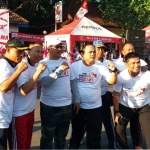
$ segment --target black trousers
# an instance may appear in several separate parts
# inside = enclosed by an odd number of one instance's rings
[[[72,121],[72,136],[70,140],[69,149],[79,149],[80,143],[82,139],[86,128],[86,134],[87,132],[86,140],[86,144],[88,149],[99,149],[101,148],[100,144],[101,138],[102,118],[102,111],[101,107],[97,107],[99,108],[89,109],[84,109],[80,108],[79,112],[77,115],[74,110],[73,112]]]
[[[110,105],[106,94],[102,96],[102,115],[103,113],[102,117],[102,121],[104,125],[108,140],[108,148],[111,149],[115,149],[117,148],[116,143],[116,139],[114,125],[111,112]]]
[[[8,128],[0,128],[0,150],[6,150],[7,148],[7,144],[8,132]]]
[[[135,117],[138,117],[139,119],[139,121],[143,130],[147,146],[148,149],[150,149],[150,137],[149,139],[150,131],[150,105],[145,105],[144,107],[136,109],[127,107],[121,104],[119,104],[119,108],[121,115],[122,113],[123,118],[120,118],[118,123],[116,124],[116,128],[117,140],[119,144],[122,149],[127,149],[129,148],[127,143],[126,128],[128,124],[129,121]],[[138,128],[138,121],[137,123],[137,127],[135,124],[135,128]]]
[[[141,146],[142,144],[142,134],[141,131],[142,133],[141,128],[139,121],[139,116],[137,113],[130,121],[130,130],[132,141],[134,147],[137,146]]]

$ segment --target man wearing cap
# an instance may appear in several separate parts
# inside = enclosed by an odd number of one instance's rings
[[[95,62],[95,56],[96,52],[94,46],[91,44],[86,44],[88,45],[84,45],[83,49],[84,53],[83,56],[83,60],[78,61],[73,63],[71,66],[76,78],[80,97],[80,109],[78,113],[79,114],[74,115],[73,117],[72,127],[73,129],[69,147],[71,149],[79,149],[80,143],[82,139],[84,132],[84,128],[86,128],[87,135],[87,139],[86,143],[88,149],[100,149],[101,134],[102,120],[102,110],[101,105],[102,107],[101,94],[101,84],[103,77],[108,83],[112,84],[116,83],[117,79],[117,75],[116,71],[117,71],[113,63],[111,61],[108,65],[108,66],[111,71],[111,74],[107,68]]]
[[[41,133],[40,148],[43,149],[52,149],[52,142],[54,137],[54,143],[55,149],[64,149],[65,147],[65,139],[67,135],[69,127],[71,115],[72,107],[71,102],[72,104],[72,93],[75,100],[74,107],[76,111],[76,113],[78,113],[80,104],[80,100],[77,87],[76,85],[76,81],[73,73],[68,64],[66,59],[62,59],[61,56],[62,52],[63,52],[62,48],[62,44],[60,40],[53,38],[47,42],[49,59],[41,61],[42,64],[43,62],[47,64],[47,69],[41,74],[40,79],[42,84],[41,93],[40,104],[41,126]]]
[[[0,67],[1,65],[0,72],[0,149],[7,149],[7,137],[9,125],[12,119],[13,104],[14,94],[14,86],[16,83],[18,79],[18,78],[23,71],[27,69],[27,67],[26,63],[22,62],[21,62],[23,55],[24,50],[28,49],[28,47],[26,47],[23,41],[19,38],[15,37],[8,40],[6,44],[6,51],[5,55],[0,61]],[[18,64],[17,68],[15,69],[16,64]]]
[[[102,115],[103,113],[102,121],[104,125],[108,140],[108,148],[110,149],[114,149],[118,148],[116,146],[116,141],[115,134],[114,125],[111,112],[110,105],[108,98],[107,92],[108,90],[108,82],[107,84],[106,80],[102,80],[101,87],[102,106]],[[93,40],[93,45],[95,46],[96,50],[96,55],[95,60],[98,64],[103,66],[108,67],[108,64],[110,61],[104,58],[104,52],[105,52],[107,47],[105,45],[103,41],[99,40],[95,40],[94,42]]]
[[[37,95],[37,82],[40,75],[46,68],[46,64],[37,64],[39,61],[43,59],[43,50],[44,52],[42,45],[39,43],[33,43],[29,45],[29,48],[27,57],[23,60],[28,66],[28,68],[23,72],[21,74],[17,81],[17,83],[15,87],[14,96],[13,116],[11,129],[13,134],[9,140],[10,140],[10,149],[30,149],[31,142],[32,136],[32,130],[34,122],[34,110],[36,105]],[[12,140],[12,146],[11,143],[11,138]]]

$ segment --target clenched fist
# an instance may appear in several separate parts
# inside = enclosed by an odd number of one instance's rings
[[[61,67],[65,70],[66,70],[70,67],[69,66],[67,62],[63,62],[61,65]]]
[[[116,68],[114,63],[113,62],[109,62],[108,65],[108,69],[112,71],[112,72],[116,72]]]
[[[39,64],[36,69],[39,74],[41,74],[43,71],[44,73],[44,71],[47,67],[47,65],[45,64]]]
[[[28,67],[26,63],[25,62],[21,62],[18,64],[18,68],[17,69],[21,72],[25,71]]]

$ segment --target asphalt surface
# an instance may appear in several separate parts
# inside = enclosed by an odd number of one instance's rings
[[[39,148],[41,133],[41,129],[40,112],[40,105],[39,107],[40,102],[39,97],[40,99],[40,91],[38,91],[37,102],[37,104],[35,110],[35,120],[33,130],[33,134],[32,138],[31,149],[41,149]],[[108,143],[106,133],[104,127],[102,127],[101,142],[101,148],[104,149],[108,149]],[[130,149],[133,149],[132,142],[130,134],[129,125],[128,124],[127,133],[128,144]],[[66,139],[66,145],[65,149],[68,149],[68,144],[70,137],[70,128],[67,136]],[[86,149],[86,137],[84,137],[83,142],[80,147],[80,149]],[[143,137],[142,148],[145,149],[146,149],[146,146],[144,136]],[[109,86],[109,90],[112,91],[112,86]],[[113,110],[113,108],[110,109]]]

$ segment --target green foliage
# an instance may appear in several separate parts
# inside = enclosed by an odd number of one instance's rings
[[[116,24],[116,26],[120,26],[123,30],[122,36],[123,34],[124,36],[124,31],[128,29],[141,29],[149,24],[150,24],[150,0],[101,0],[99,3],[99,9],[101,10],[103,19],[108,22],[110,21]]]

